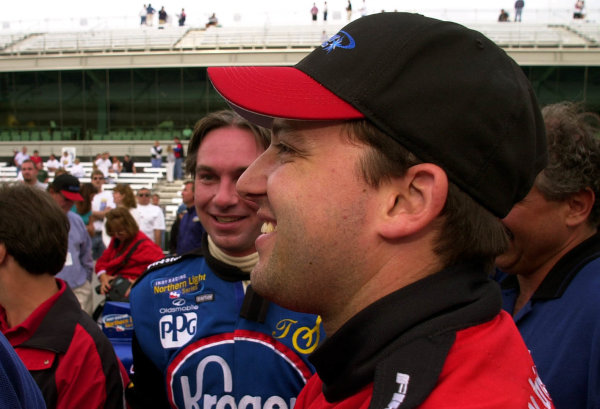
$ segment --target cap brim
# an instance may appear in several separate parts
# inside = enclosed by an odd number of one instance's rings
[[[73,201],[83,201],[83,198],[79,193],[67,191],[68,190],[62,190],[61,193],[66,199]]]
[[[250,121],[262,126],[270,127],[273,118],[279,118],[303,120],[344,120],[364,118],[363,114],[306,74],[293,67],[253,66],[244,66],[240,67],[208,67],[208,74],[216,90],[227,100],[234,110]]]

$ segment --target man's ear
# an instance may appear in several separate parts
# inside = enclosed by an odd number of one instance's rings
[[[389,240],[401,238],[420,232],[428,226],[437,218],[444,208],[448,192],[448,179],[444,170],[432,163],[425,163],[410,167],[403,177],[394,178],[387,183],[380,190],[383,205],[378,218],[378,231],[381,236]]]
[[[566,218],[567,226],[572,227],[579,225],[586,222],[591,212],[595,202],[595,193],[589,188],[585,189],[572,195],[567,199],[568,208]]]
[[[0,243],[0,264],[1,266],[4,262],[5,263],[7,255],[6,246],[3,244],[5,243]]]

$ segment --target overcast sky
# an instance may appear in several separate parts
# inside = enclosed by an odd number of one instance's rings
[[[309,11],[314,0],[213,0],[209,1],[187,0],[153,0],[151,5],[158,10],[162,5],[172,17],[185,7],[189,22],[197,24],[204,23],[210,13],[215,12],[221,23],[229,25],[233,24],[294,23],[299,24],[310,21]],[[68,18],[75,19],[100,17],[116,19],[126,25],[135,25],[143,2],[128,0],[102,0],[98,1],[84,0],[19,0],[12,5],[3,7],[0,22],[8,22]],[[473,10],[480,10],[485,19],[490,18],[485,12],[495,15],[502,8],[506,8],[513,14],[513,0],[420,0],[366,0],[366,5],[369,12],[388,11],[419,11],[431,16],[433,10],[438,10],[436,18],[442,9],[452,13],[465,15]],[[532,21],[540,10],[556,10],[568,16],[576,0],[526,0],[523,20],[527,21],[528,15]],[[347,0],[328,0],[329,16],[330,21],[344,21],[345,17],[344,10]],[[600,9],[600,0],[586,0],[587,10]],[[362,6],[362,0],[352,0],[353,9],[357,11]],[[315,5],[322,10],[324,0],[317,0]]]

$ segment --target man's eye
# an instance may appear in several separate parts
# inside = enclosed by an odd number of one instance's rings
[[[279,154],[293,154],[296,152],[288,146],[284,144],[280,143],[276,143],[275,145],[274,143],[274,148],[276,149]]]

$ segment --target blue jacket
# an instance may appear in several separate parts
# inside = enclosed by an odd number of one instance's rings
[[[167,407],[167,400],[174,407],[242,407],[249,406],[292,407],[297,395],[314,371],[307,358],[325,336],[318,317],[287,310],[263,299],[249,287],[245,293],[243,280],[249,279],[248,274],[213,258],[208,253],[206,235],[201,249],[186,255],[165,259],[153,264],[144,276],[137,281],[130,296],[134,330],[133,350],[136,394],[142,407]]]
[[[530,300],[516,315],[514,319],[532,355],[540,376],[547,388],[557,409],[596,409],[600,407],[600,234],[596,234],[573,249],[561,258],[548,274]],[[516,276],[508,276],[502,281],[503,295],[503,308],[512,315],[518,292],[518,284]]]
[[[64,268],[55,276],[64,280],[72,288],[76,288],[82,286],[87,281],[91,281],[94,267],[94,263],[91,250],[92,246],[89,234],[81,218],[78,214],[69,211],[67,214],[70,224],[68,239],[68,253]]]

